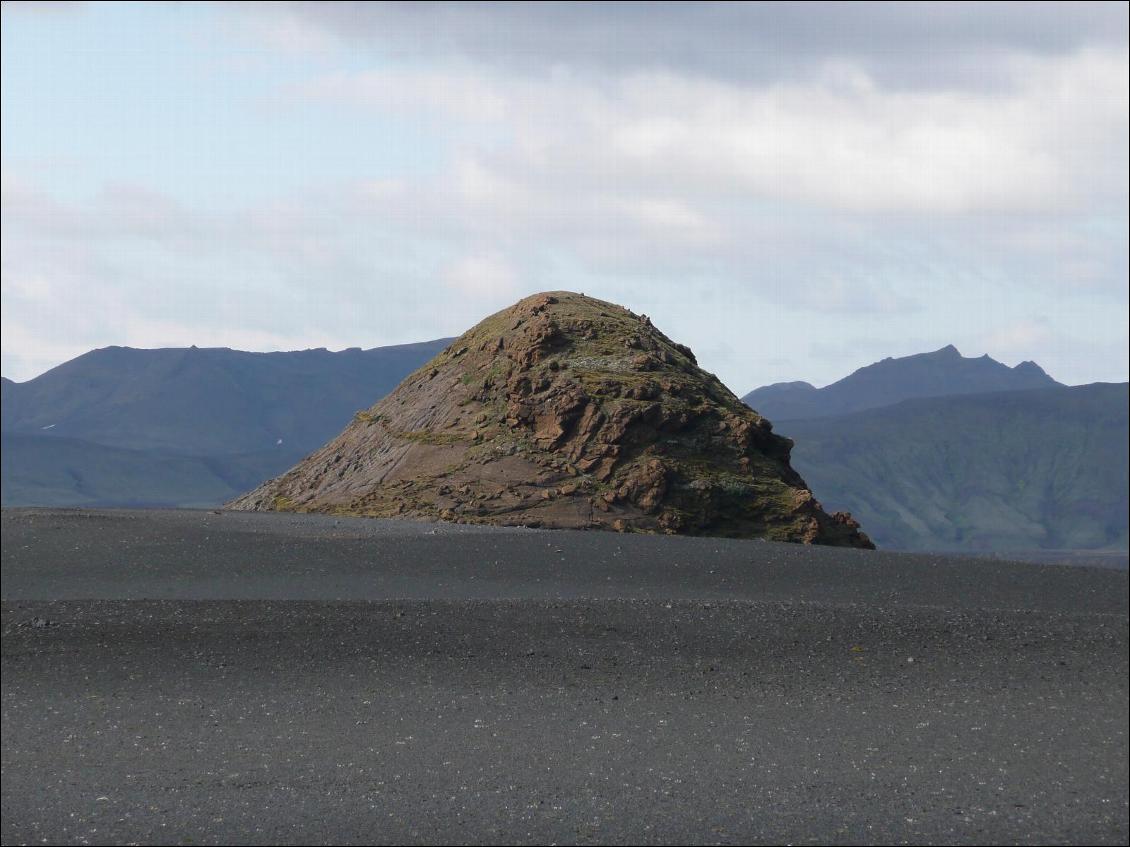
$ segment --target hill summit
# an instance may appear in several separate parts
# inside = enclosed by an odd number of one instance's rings
[[[716,377],[700,369],[691,350],[665,337],[645,315],[577,293],[553,292],[530,296],[469,330],[370,409],[358,413],[344,432],[290,470],[229,504],[234,509],[327,512],[337,514],[434,518],[479,523],[732,536],[862,547],[873,546],[848,513],[826,514],[788,461],[792,442],[773,433],[771,424],[739,400]]]

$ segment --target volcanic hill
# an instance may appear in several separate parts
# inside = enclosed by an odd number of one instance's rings
[[[789,463],[791,441],[773,433],[771,424],[743,403],[714,376],[700,369],[691,350],[660,333],[646,316],[570,291],[533,295],[477,324],[367,411],[360,411],[343,433],[289,471],[230,503],[229,508],[446,519],[461,522],[746,537],[858,547],[874,546],[848,513],[826,514]]]

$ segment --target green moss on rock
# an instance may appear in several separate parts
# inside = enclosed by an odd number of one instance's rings
[[[871,545],[848,515],[826,515],[788,461],[791,442],[774,434],[770,425],[697,364],[690,350],[666,337],[647,318],[616,305],[567,291],[532,296],[480,322],[369,410],[363,413],[337,438],[288,473],[237,500],[232,507],[255,509],[281,508],[379,516],[410,516],[469,522],[614,529],[620,531],[704,534],[861,546]]]

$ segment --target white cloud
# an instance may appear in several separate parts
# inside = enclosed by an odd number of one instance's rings
[[[460,293],[482,299],[497,300],[501,298],[513,299],[519,290],[516,272],[507,259],[499,253],[494,252],[482,254],[466,256],[445,268],[442,275],[444,283]]]
[[[509,102],[499,93],[475,77],[452,72],[422,71],[411,73],[380,71],[364,71],[357,73],[334,73],[298,87],[298,91],[310,98],[344,102],[350,104],[408,112],[438,111],[447,116],[470,122],[487,122],[503,120],[507,117]]]
[[[280,5],[275,5],[270,14],[241,15],[229,22],[232,28],[249,36],[252,41],[284,53],[294,55],[322,54],[332,50],[338,43],[337,38],[323,27],[315,26],[300,16],[286,13]],[[265,8],[273,5],[268,3],[258,3]]]
[[[594,76],[623,75],[638,71],[666,70],[685,75],[748,83],[817,77],[825,65],[839,62],[863,69],[886,87],[907,89],[995,87],[1008,84],[1008,63],[1015,55],[1058,56],[1092,45],[1120,48],[1126,45],[1128,25],[1127,4],[1111,2],[959,2],[906,4],[885,2],[700,3],[692,2],[591,4],[448,3],[440,4],[319,2],[269,4],[267,15],[302,21],[308,28],[326,34],[351,49],[364,49],[408,63],[427,64],[456,58],[513,73],[536,75],[563,69]],[[245,6],[262,15],[265,3]]]
[[[1112,183],[1109,164],[1126,145],[1128,114],[1127,51],[1091,51],[1049,59],[1014,62],[1014,85],[1004,91],[895,91],[879,88],[863,69],[839,64],[837,74],[848,78],[754,86],[661,73],[639,73],[600,83],[574,77],[542,79],[499,77],[465,68],[444,72],[385,71],[333,76],[301,88],[305,97],[339,99],[376,108],[433,110],[445,123],[496,123],[509,144],[463,147],[457,177],[494,171],[494,180],[537,189],[551,203],[559,198],[551,192],[666,195],[662,201],[632,198],[629,203],[678,203],[690,215],[689,203],[723,195],[857,212],[942,213],[1055,211],[1081,208],[1098,197],[1107,202],[1125,197],[1125,162]]]
[[[1094,334],[1086,335],[1086,328],[1064,323],[1053,315],[1034,315],[987,328],[984,332],[970,334],[958,347],[967,355],[979,355],[985,353],[1011,366],[1024,361],[1035,361],[1055,379],[1071,384],[1099,381],[1124,381],[1130,353],[1124,337],[1120,339],[1099,327]],[[1080,367],[1080,363],[1088,363],[1089,367]]]
[[[876,358],[974,341],[1001,355],[1040,343],[1015,329],[1035,317],[1047,319],[1066,379],[1089,368],[1081,326],[1094,323],[1102,352],[1126,342],[1128,53],[1094,9],[982,13],[945,5],[909,13],[892,6],[827,6],[830,18],[855,20],[856,33],[829,25],[816,32],[787,5],[671,7],[654,22],[625,6],[594,13],[586,7],[395,7],[379,6],[281,7],[246,14],[261,41],[239,55],[282,55],[268,129],[243,129],[272,156],[272,131],[307,133],[302,149],[318,149],[319,133],[377,133],[428,149],[399,168],[396,143],[327,174],[308,164],[311,188],[266,202],[246,200],[234,179],[229,199],[208,210],[119,177],[91,196],[41,190],[24,170],[4,177],[4,367],[22,355],[21,376],[65,350],[108,344],[214,343],[254,347],[398,343],[454,333],[509,301],[537,289],[574,288],[624,302],[698,350],[704,363],[740,390],[783,378],[828,381]],[[731,25],[730,17],[766,16],[766,28]],[[1122,354],[1101,364],[1109,375],[1126,369]],[[705,56],[708,39],[730,56]]]
[[[996,356],[1010,360],[1026,355],[1033,351],[1044,349],[1056,336],[1045,320],[1029,319],[993,329],[981,339],[978,348],[993,351]]]
[[[666,232],[668,238],[681,238],[689,242],[710,243],[716,241],[719,234],[714,226],[699,212],[683,201],[672,198],[640,198],[622,201],[620,205],[626,215],[635,220],[642,226],[649,230]]]

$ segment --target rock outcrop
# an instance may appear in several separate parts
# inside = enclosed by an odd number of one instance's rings
[[[343,433],[288,472],[229,504],[232,509],[303,511],[357,515],[432,518],[464,522],[730,536],[862,547],[873,546],[849,514],[827,515],[789,462],[791,442],[696,363],[693,352],[657,331],[648,318],[615,305],[567,291],[532,296],[476,325],[369,410],[359,412]]]

